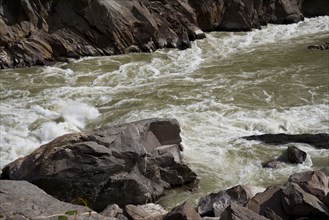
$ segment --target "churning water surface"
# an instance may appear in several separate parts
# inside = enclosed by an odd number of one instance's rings
[[[292,134],[329,132],[329,51],[308,50],[306,45],[321,44],[329,40],[329,16],[309,19],[296,24],[286,25],[269,25],[260,30],[237,33],[209,33],[205,39],[194,42],[192,48],[183,51],[175,50],[159,50],[151,54],[133,54],[105,57],[96,57],[73,60],[68,63],[59,63],[54,66],[0,70],[0,109],[1,113],[0,168],[17,158],[26,155],[41,145],[63,134],[101,126],[107,124],[115,124],[153,117],[172,117],[177,119],[181,125],[184,149],[184,160],[201,178],[199,191],[192,193],[182,189],[170,192],[160,202],[170,208],[188,197],[193,203],[201,196],[211,192],[218,191],[237,184],[247,184],[265,187],[271,184],[285,182],[289,175],[295,172],[313,169],[322,169],[329,175],[329,150],[317,150],[306,144],[295,144],[309,154],[303,165],[293,165],[287,164],[278,169],[262,169],[261,162],[277,157],[288,146],[269,146],[258,142],[241,140],[241,136],[269,133],[287,133]]]

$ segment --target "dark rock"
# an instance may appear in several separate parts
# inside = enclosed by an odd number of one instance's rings
[[[246,207],[259,214],[259,215],[266,216],[271,216],[269,212],[274,212],[276,216],[278,216],[283,219],[289,219],[288,215],[285,212],[281,204],[283,199],[282,185],[278,185],[274,186],[271,186],[267,188],[264,192],[256,194],[252,199],[250,199],[246,205]]]
[[[204,31],[212,31],[216,29],[221,23],[224,16],[225,9],[224,4],[224,0],[209,0],[205,1],[193,0],[189,0],[189,3],[196,13],[198,26]]]
[[[172,209],[172,211],[167,214],[163,219],[164,220],[202,220],[201,216],[195,211],[193,207],[190,203],[184,202],[183,204],[176,207]]]
[[[256,135],[244,137],[241,137],[247,140],[252,140],[261,141],[268,144],[280,145],[284,144],[293,143],[305,143],[313,146],[317,148],[329,149],[329,134],[325,133],[313,134],[295,134],[297,135],[286,134],[280,133],[282,134],[272,134]]]
[[[174,1],[151,1],[135,0],[129,1],[113,0],[103,1],[73,0],[68,2],[63,0],[48,0],[44,1],[34,0],[13,0],[2,2],[0,6],[0,68],[15,67],[22,67],[34,65],[43,65],[50,61],[57,61],[66,58],[76,58],[83,56],[108,55],[142,51],[150,52],[160,47],[170,47],[185,48],[190,46],[190,40],[206,37],[197,25],[196,15],[192,8],[183,0]]]
[[[312,49],[313,51],[313,49],[320,50],[329,50],[329,42],[326,42],[322,45],[312,45],[308,46],[308,49]]]
[[[306,152],[303,151],[294,146],[288,146],[287,153],[287,158],[290,163],[295,163],[302,164],[305,160],[307,155]]]
[[[69,217],[69,215],[65,215],[66,212],[70,211],[77,214],[74,214],[77,219],[95,219],[113,220],[113,218],[109,218],[100,215],[88,208],[83,206],[62,202],[45,193],[45,192],[36,186],[24,181],[0,180],[0,213],[1,219],[58,219],[59,216],[65,216]]]
[[[198,206],[198,213],[202,216],[207,216],[214,217],[212,216],[220,217],[222,213],[229,205],[233,203],[238,204],[242,206],[246,204],[249,200],[251,198],[258,192],[262,191],[262,189],[248,186],[246,186],[238,185],[224,191],[221,191],[217,193],[212,193],[206,196],[199,199]]]
[[[270,1],[263,1],[262,10],[260,13],[261,19],[263,20],[262,23],[284,24],[296,23],[305,19],[300,9],[299,2],[299,0],[277,0],[271,1],[273,0]]]
[[[288,181],[297,183],[303,190],[315,196],[321,200],[322,201],[324,201],[325,197],[329,191],[328,184],[328,178],[322,171],[318,170],[319,171],[308,171],[300,173],[296,173],[290,176]]]
[[[290,216],[295,218],[299,217],[312,216],[319,216],[319,218],[329,218],[329,208],[324,205],[318,198],[311,194],[306,192],[296,183],[292,182],[287,182],[283,187],[283,194],[282,205],[286,213]]]
[[[135,206],[133,205],[126,205],[125,208],[125,213],[126,211],[128,217],[132,220],[142,220],[146,219],[153,220],[162,220],[164,215],[166,215],[168,212],[163,207],[158,204],[149,203],[149,204]]]
[[[302,9],[303,13],[306,17],[310,17],[321,16],[329,15],[329,1],[325,0],[303,0],[302,3]]]
[[[173,119],[149,119],[116,126],[110,126],[84,132],[65,135],[58,138],[47,144],[42,146],[26,157],[18,159],[5,167],[1,175],[1,179],[26,180],[38,186],[57,199],[70,202],[79,198],[86,200],[91,208],[97,210],[103,210],[110,204],[116,203],[120,206],[128,204],[142,204],[154,201],[162,195],[165,189],[194,182],[197,176],[185,165],[175,161],[175,157],[171,152],[173,147],[161,149],[161,153],[156,149],[163,145],[174,145],[180,149],[180,128],[178,122]],[[165,154],[165,149],[169,150]]]
[[[268,218],[266,218],[245,207],[240,206],[235,204],[232,204],[228,206],[222,214],[220,219],[227,220],[268,220]]]
[[[254,28],[260,28],[260,24],[254,25],[256,23],[252,20],[255,16],[254,0],[238,0],[236,1],[225,1],[225,6],[226,10],[221,23],[220,24],[216,29],[216,30],[223,31],[251,31],[253,27]]]

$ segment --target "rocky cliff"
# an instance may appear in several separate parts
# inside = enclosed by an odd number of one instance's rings
[[[329,2],[325,0],[310,1],[306,0],[208,0],[201,1],[197,0],[157,0],[73,0],[69,1],[61,0],[0,0],[0,68],[23,67],[35,65],[42,65],[55,61],[59,61],[82,56],[94,56],[119,54],[131,52],[150,52],[163,47],[184,49],[190,47],[191,41],[205,37],[203,31],[247,31],[269,23],[286,24],[301,21],[305,16],[329,15],[328,8]]]

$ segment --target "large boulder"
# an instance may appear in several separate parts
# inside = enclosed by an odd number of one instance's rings
[[[316,171],[307,171],[305,172],[292,174],[289,178],[288,182],[294,182],[298,184],[302,189],[311,194],[319,198],[319,199],[324,201],[325,197],[328,193],[329,192],[328,183],[328,177],[322,171],[318,170]]]
[[[290,146],[288,146],[287,153],[287,158],[290,163],[301,164],[306,160],[307,154],[307,153],[303,151],[292,145]]]
[[[313,218],[315,217],[318,219],[329,219],[329,208],[325,205],[315,196],[311,194],[306,192],[296,183],[292,182],[287,182],[283,187],[283,194],[282,205],[286,213],[290,216],[295,218],[312,216]]]
[[[281,133],[279,134],[269,134],[257,135],[242,137],[243,139],[261,141],[268,144],[281,145],[295,142],[296,143],[305,143],[321,149],[329,149],[329,134],[325,133],[313,134],[287,134]]]
[[[36,186],[25,181],[0,180],[0,219],[45,219],[49,220],[54,219],[60,219],[59,216],[65,216],[67,220],[71,215],[75,219],[93,219],[97,220],[101,219],[108,220],[112,220],[115,218],[109,218],[98,214],[89,208],[79,205],[62,202],[52,197]]]
[[[194,182],[197,175],[188,167],[180,162],[180,152],[181,146],[180,127],[176,119],[149,119],[121,125],[105,127],[89,131],[65,135],[57,138],[49,143],[42,146],[26,157],[18,159],[5,167],[1,175],[1,179],[26,180],[38,186],[54,197],[63,201],[71,202],[81,198],[88,202],[88,206],[95,210],[101,210],[114,203],[120,206],[128,204],[140,204],[153,201],[160,197],[166,189]]]
[[[285,212],[283,208],[281,203],[283,198],[282,185],[275,185],[267,188],[264,192],[257,194],[251,199],[250,199],[246,205],[246,207],[259,214],[260,215],[265,216],[269,216],[268,214],[273,212],[277,216],[278,216],[283,219],[289,219],[289,217]]]

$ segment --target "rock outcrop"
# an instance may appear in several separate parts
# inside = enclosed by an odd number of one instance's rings
[[[197,174],[180,161],[181,140],[179,123],[173,119],[150,119],[121,125],[105,127],[89,131],[65,135],[58,138],[47,144],[42,146],[26,157],[20,158],[3,168],[1,179],[26,180],[38,186],[59,200],[70,202],[82,199],[87,202],[88,206],[95,210],[101,210],[114,203],[120,206],[128,204],[140,204],[153,201],[160,197],[166,189],[194,182]]]
[[[267,23],[284,24],[298,22],[304,19],[303,13],[308,16],[328,15],[328,1],[324,0],[311,1],[291,0],[209,0],[205,1],[193,0],[133,0],[129,1],[113,0],[73,0],[69,1],[61,0],[0,0],[0,68],[23,67],[35,65],[42,65],[57,61],[64,61],[68,58],[77,58],[81,56],[98,56],[118,54],[133,52],[150,52],[163,47],[184,49],[190,47],[191,41],[205,37],[204,31],[249,31],[253,28],[259,28]]]
[[[279,145],[291,143],[305,143],[313,146],[316,148],[325,149],[329,149],[329,134],[325,133],[313,134],[286,134],[283,133],[279,134],[272,134],[256,135],[244,137],[241,138],[248,140],[252,140],[261,141],[267,144]]]
[[[60,219],[59,216],[71,217],[69,216],[76,217],[74,219],[84,219],[97,220],[101,219],[106,220],[113,220],[113,218],[109,218],[100,215],[88,208],[83,206],[62,202],[52,197],[36,186],[25,181],[0,180],[0,219]]]

